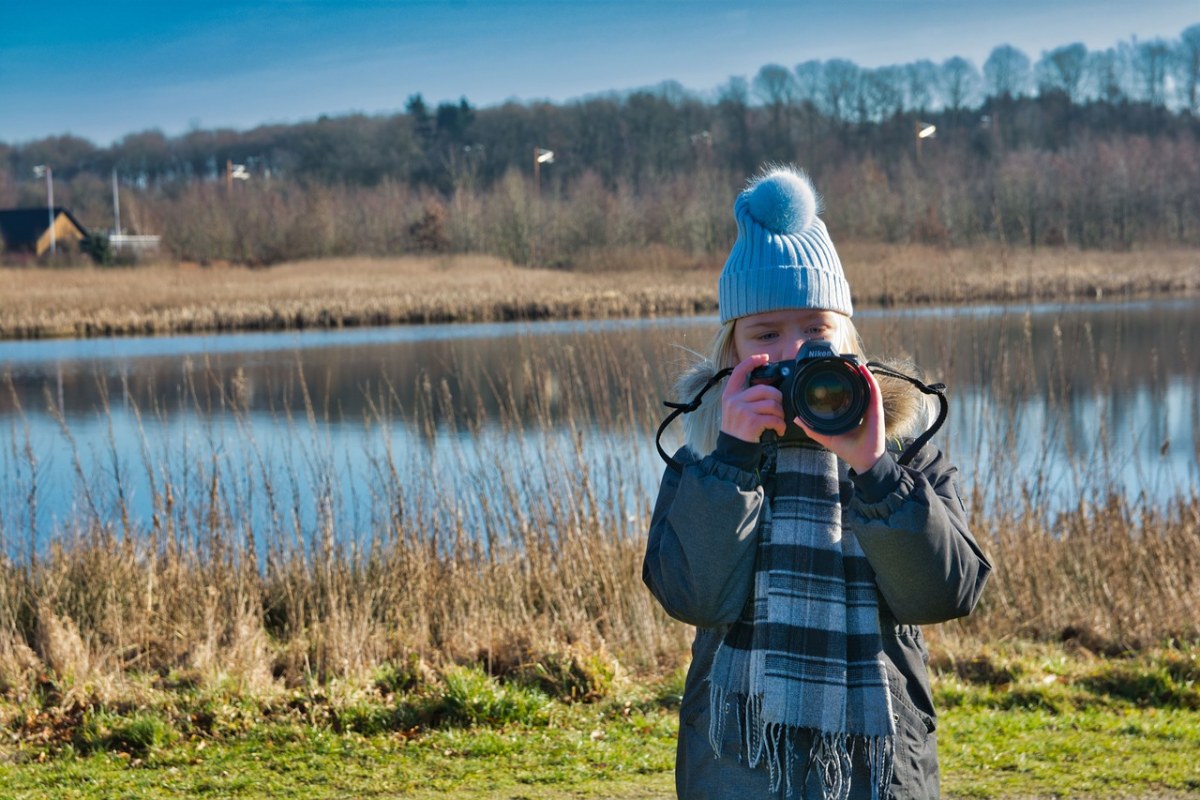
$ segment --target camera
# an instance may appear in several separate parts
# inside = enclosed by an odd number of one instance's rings
[[[843,434],[857,428],[865,415],[871,395],[870,385],[860,371],[864,361],[853,355],[841,356],[828,340],[812,340],[804,343],[793,360],[766,364],[752,371],[749,380],[751,384],[769,384],[779,389],[783,396],[783,408],[790,435],[797,431],[793,420],[798,417],[813,431],[830,436]]]

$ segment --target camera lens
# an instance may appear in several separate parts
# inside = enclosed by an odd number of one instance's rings
[[[844,413],[850,405],[852,396],[852,387],[845,375],[833,372],[822,372],[805,383],[804,390],[804,403],[811,415],[826,420],[834,420]]]
[[[814,431],[829,435],[839,435],[855,428],[862,420],[869,396],[869,387],[864,379],[850,363],[840,359],[824,359],[807,364],[796,379],[792,395],[793,403],[798,416]]]

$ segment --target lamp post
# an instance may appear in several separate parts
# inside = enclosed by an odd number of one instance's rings
[[[554,159],[554,152],[551,150],[535,147],[533,151],[535,189],[535,193],[540,195],[540,165],[544,163],[553,163]]]
[[[118,176],[115,166],[112,170],[112,186],[114,217],[114,235],[121,236],[121,231],[119,191],[118,184]]]
[[[227,192],[232,192],[233,180],[248,180],[250,175],[245,164],[234,164],[231,159],[227,159],[225,175]]]
[[[533,163],[535,188],[534,221],[534,232],[530,245],[530,264],[536,266],[541,235],[540,173],[540,168],[543,163],[554,163],[554,151],[534,146],[533,151]]]
[[[916,120],[914,124],[915,141],[916,155],[919,161],[921,156],[922,142],[924,139],[933,138],[936,134],[936,125],[918,120]]]
[[[47,185],[48,207],[48,217],[51,247],[51,254],[56,255],[56,239],[54,209],[52,168],[48,165],[38,165],[34,167],[34,173],[36,177],[45,177]]]

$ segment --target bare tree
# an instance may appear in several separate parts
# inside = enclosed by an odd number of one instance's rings
[[[733,166],[737,172],[746,172],[753,169],[755,159],[752,151],[749,114],[750,91],[746,79],[740,76],[732,76],[727,83],[718,90],[717,119],[724,129],[724,139],[731,143],[730,151]]]
[[[808,101],[815,106],[819,103],[823,78],[823,64],[818,60],[810,60],[797,65],[794,70],[797,93],[797,98],[802,101]]]
[[[960,111],[976,98],[981,84],[981,78],[977,69],[970,61],[957,55],[946,60],[942,65],[940,71],[940,82],[944,100],[947,108],[955,112]]]
[[[777,64],[769,64],[761,67],[753,81],[753,89],[769,108],[782,108],[793,102],[796,95],[796,84],[791,72],[787,68]]]
[[[905,76],[902,68],[892,66],[863,71],[862,92],[867,117],[874,121],[882,121],[903,111],[905,103]]]
[[[1030,61],[1024,52],[1010,45],[1006,44],[995,47],[984,64],[983,71],[989,95],[995,97],[1019,97],[1028,91],[1030,83]]]
[[[1182,89],[1186,99],[1187,108],[1194,113],[1200,112],[1200,23],[1189,27],[1182,32],[1179,46],[1176,53],[1176,63]]]
[[[860,68],[852,62],[842,59],[834,59],[826,62],[823,67],[823,91],[825,110],[831,117],[844,120],[849,118],[860,78]]]
[[[1159,38],[1136,45],[1134,64],[1142,99],[1154,106],[1165,106],[1165,82],[1170,48],[1165,40]]]
[[[819,111],[822,98],[824,69],[820,60],[810,60],[796,66],[794,71],[796,78],[797,93],[800,101],[800,123],[804,163],[811,164],[815,162],[818,137],[818,131],[823,128],[826,120]]]
[[[1037,80],[1039,91],[1054,90],[1063,92],[1074,103],[1081,99],[1082,84],[1086,71],[1088,52],[1086,46],[1081,43],[1073,43],[1044,53],[1036,68]]]
[[[1087,73],[1094,88],[1094,95],[1104,102],[1115,103],[1126,97],[1125,83],[1127,56],[1127,48],[1110,48],[1103,51],[1094,51],[1088,57]]]
[[[907,99],[907,105],[910,110],[917,111],[925,111],[932,110],[938,97],[939,85],[939,74],[937,66],[931,61],[926,58],[906,65],[904,69],[906,79]]]
[[[770,124],[767,139],[773,157],[788,157],[791,139],[791,118],[797,92],[796,82],[790,70],[778,64],[768,64],[761,68],[753,80],[754,91],[761,98],[769,112]]]

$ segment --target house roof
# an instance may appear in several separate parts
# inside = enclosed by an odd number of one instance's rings
[[[44,207],[0,210],[0,238],[5,248],[12,250],[36,247],[37,240],[49,228],[49,211]],[[85,237],[89,231],[65,208],[56,206],[53,210],[55,219],[64,214]]]

